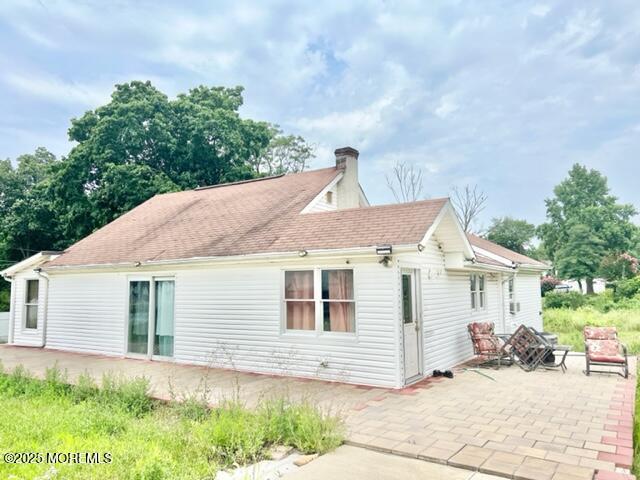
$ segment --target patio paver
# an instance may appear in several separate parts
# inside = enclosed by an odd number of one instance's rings
[[[0,346],[0,360],[8,370],[21,363],[36,375],[43,375],[46,368],[57,362],[59,367],[67,370],[71,381],[86,370],[96,377],[107,371],[149,377],[155,396],[169,399],[171,392],[192,392],[205,382],[211,403],[215,404],[225,398],[239,398],[252,406],[269,397],[285,395],[294,399],[308,399],[343,416],[348,428],[348,444],[505,477],[526,480],[592,480],[596,471],[603,480],[609,472],[625,473],[632,461],[632,420],[636,378],[632,375],[628,380],[612,375],[583,375],[584,357],[571,355],[567,360],[568,373],[541,370],[527,373],[514,366],[497,370],[457,369],[455,379],[431,378],[400,391],[293,378],[234,372],[227,370],[175,364],[67,353],[57,351],[7,346]],[[635,373],[635,358],[630,369]]]

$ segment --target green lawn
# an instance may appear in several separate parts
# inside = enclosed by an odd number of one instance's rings
[[[613,326],[617,327],[621,341],[627,345],[629,354],[640,354],[640,309],[615,309],[604,313],[591,307],[584,307],[574,310],[565,308],[557,309],[545,309],[543,317],[544,321],[544,330],[559,334],[559,340],[561,344],[571,345],[575,351],[584,351],[584,345],[582,332],[585,325],[602,326]]]
[[[195,397],[184,403],[163,404],[150,399],[147,394],[148,383],[143,379],[128,381],[107,377],[99,390],[88,377],[83,377],[77,386],[68,386],[61,372],[50,369],[47,381],[33,380],[22,369],[9,373],[0,373],[0,400],[2,419],[0,426],[0,478],[30,479],[35,478],[85,479],[89,478],[147,480],[174,479],[213,479],[219,468],[249,463],[265,458],[268,448],[274,444],[291,445],[304,452],[324,452],[341,445],[343,428],[340,419],[323,414],[309,404],[292,404],[283,400],[267,403],[257,411],[250,411],[237,404],[229,404],[222,408],[209,411]],[[17,465],[4,463],[1,455],[8,452],[94,452],[111,454],[111,463],[98,465],[46,464]]]

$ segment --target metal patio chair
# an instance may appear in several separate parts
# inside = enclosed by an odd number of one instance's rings
[[[627,347],[619,341],[616,327],[597,327],[585,326],[583,332],[585,344],[585,351],[586,367],[585,374],[588,375],[593,372],[598,373],[616,373],[628,379],[629,369],[628,364]],[[592,370],[591,365],[614,367],[620,367],[623,373],[603,370]]]
[[[524,370],[528,372],[534,370],[542,363],[544,359],[549,353],[549,347],[545,341],[535,331],[524,325],[520,325],[506,343],[510,346],[510,351],[515,363]]]
[[[468,324],[468,331],[472,342],[474,354],[486,360],[479,365],[490,366],[494,366],[499,369],[501,365],[512,365],[512,360],[509,348],[501,338],[494,333],[494,322],[475,322]]]

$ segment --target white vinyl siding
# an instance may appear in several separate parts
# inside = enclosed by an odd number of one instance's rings
[[[473,351],[466,326],[471,322],[491,321],[496,323],[496,330],[500,329],[501,318],[500,297],[499,289],[501,282],[499,273],[485,273],[485,296],[486,308],[478,310],[472,309],[470,303],[470,272],[445,270],[444,253],[438,247],[437,239],[433,237],[428,243],[422,253],[400,255],[401,265],[419,268],[421,272],[422,296],[424,360],[424,371],[427,376],[435,369],[449,369],[473,357]]]
[[[124,355],[126,310],[128,285],[126,275],[119,273],[86,274],[65,274],[51,275],[49,283],[49,300],[47,326],[47,346],[58,349],[109,355]]]
[[[393,271],[372,260],[361,263],[352,260],[356,308],[356,333],[319,332],[309,339],[282,332],[281,278],[286,265],[272,265],[179,270],[169,272],[175,277],[175,335],[174,358],[177,363],[192,363],[262,373],[299,376],[354,383],[395,387],[397,380],[397,353],[394,335],[397,330],[395,316],[395,288]],[[71,274],[51,274],[47,331],[48,347],[75,351],[113,355],[124,355],[128,277],[127,273]],[[344,268],[346,258],[331,264],[310,265],[310,268]]]
[[[308,208],[307,213],[318,212],[332,211],[337,210],[337,192],[335,187],[328,191],[315,201],[315,203]]]
[[[531,326],[541,331],[543,330],[542,315],[542,302],[540,290],[540,273],[534,272],[518,272],[515,278],[515,301],[520,304],[515,315],[509,314],[508,295],[508,291],[505,290],[507,317],[511,323],[512,332],[520,325],[525,324]]]

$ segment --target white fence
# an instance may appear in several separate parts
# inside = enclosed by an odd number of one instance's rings
[[[9,315],[9,312],[0,312],[0,343],[6,343],[8,338]]]

